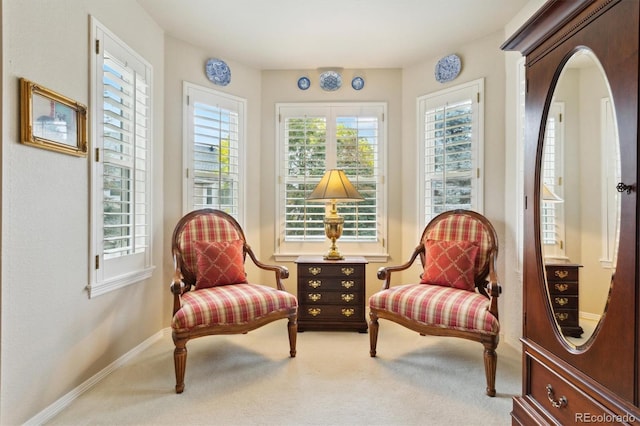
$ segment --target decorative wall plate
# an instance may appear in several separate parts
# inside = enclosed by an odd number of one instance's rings
[[[298,80],[297,85],[300,90],[305,90],[309,89],[311,82],[310,84],[310,79],[306,77],[300,77]]]
[[[223,61],[219,59],[215,58],[211,58],[206,61],[205,68],[205,73],[208,79],[217,85],[224,86],[228,85],[231,80],[231,72],[227,64]]]
[[[460,57],[454,54],[451,54],[440,59],[436,65],[435,70],[435,78],[438,82],[442,83],[450,81],[456,78],[460,72],[461,68],[461,62]]]
[[[363,78],[359,76],[353,78],[351,84],[353,89],[356,90],[361,90],[364,86],[365,82]]]
[[[323,90],[328,91],[333,91],[337,90],[341,87],[342,83],[342,79],[340,74],[334,71],[324,71],[320,76],[320,86]]]

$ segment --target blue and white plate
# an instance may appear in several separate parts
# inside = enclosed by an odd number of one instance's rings
[[[436,65],[435,70],[435,78],[438,82],[442,83],[446,82],[451,81],[457,77],[460,72],[461,68],[461,62],[460,57],[454,54],[451,54],[440,59]]]
[[[216,58],[208,59],[205,65],[205,71],[207,78],[215,84],[221,86],[225,86],[229,84],[231,80],[231,72],[227,64],[222,60]]]
[[[342,83],[342,79],[340,74],[334,71],[324,71],[320,76],[320,86],[323,90],[328,91],[336,91],[341,87]]]
[[[298,80],[297,85],[300,90],[305,90],[309,89],[310,85],[310,79],[306,77],[300,77]]]
[[[353,78],[351,84],[353,89],[356,90],[361,90],[364,86],[365,82],[363,78],[358,76]]]

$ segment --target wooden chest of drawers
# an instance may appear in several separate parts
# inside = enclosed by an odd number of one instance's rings
[[[583,330],[579,325],[579,267],[582,265],[574,264],[551,264],[547,263],[545,266],[548,286],[551,304],[558,324],[565,335],[575,337],[581,337]]]
[[[298,314],[298,331],[315,330],[352,330],[366,333],[368,328],[365,316],[365,267],[367,263],[366,259],[362,257],[348,257],[343,260],[333,261],[323,260],[322,256],[300,256],[297,260],[298,284],[297,288],[299,305]]]

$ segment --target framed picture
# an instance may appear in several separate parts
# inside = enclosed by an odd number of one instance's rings
[[[87,107],[73,100],[44,87],[38,85],[21,77],[20,83],[21,117],[21,143],[77,156],[86,156],[88,151],[87,132]]]

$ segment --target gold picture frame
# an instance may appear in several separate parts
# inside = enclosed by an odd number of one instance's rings
[[[71,99],[21,77],[20,81],[21,123],[21,143],[76,156],[86,156],[88,151],[87,132],[87,107]]]

